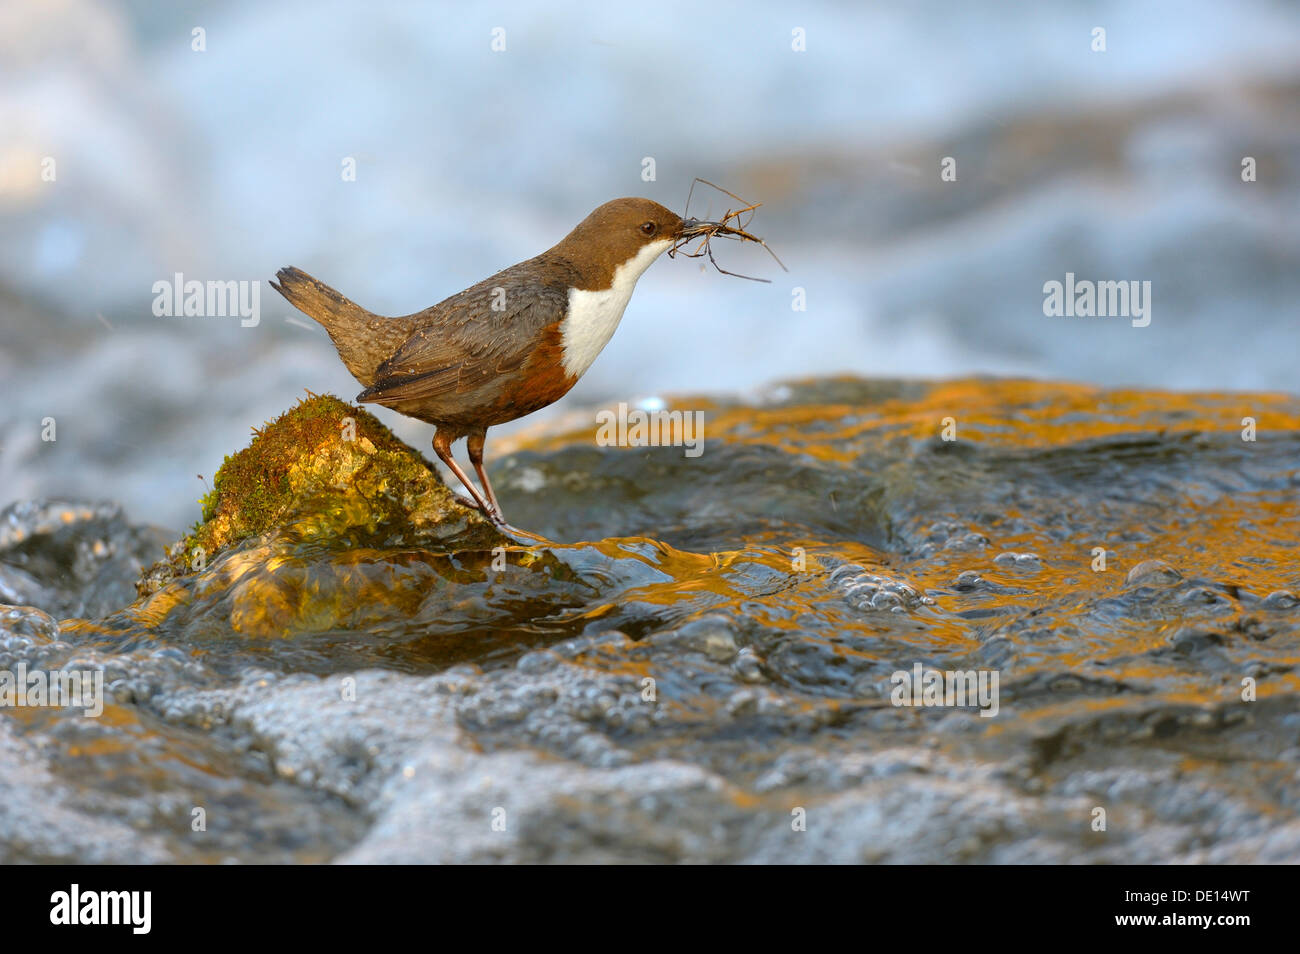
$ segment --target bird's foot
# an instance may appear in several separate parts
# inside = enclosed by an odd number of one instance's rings
[[[485,507],[471,498],[457,492],[453,491],[452,496],[457,503],[469,509],[478,511],[495,526],[499,529],[508,529],[509,527],[499,509],[494,509],[490,507]]]
[[[469,509],[480,510],[482,509],[478,503],[466,495],[452,491],[452,496],[455,502]]]

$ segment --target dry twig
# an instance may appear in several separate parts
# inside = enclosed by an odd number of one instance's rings
[[[679,253],[686,257],[698,258],[706,255],[717,271],[723,274],[754,281],[769,282],[771,280],[746,276],[721,268],[715,260],[710,244],[711,239],[716,236],[755,243],[763,246],[783,270],[788,271],[779,258],[762,239],[749,232],[748,228],[755,211],[762,203],[750,203],[736,195],[708,181],[697,177],[694,181],[688,194],[687,207],[688,212],[695,185],[701,183],[722,192],[741,203],[743,207],[735,211],[728,210],[719,221],[705,221],[684,217],[683,234],[668,252],[670,257],[674,257]],[[698,238],[701,242],[691,251],[682,251],[682,247]],[[750,217],[742,224],[739,219],[747,213]],[[735,219],[736,225],[730,224]]]

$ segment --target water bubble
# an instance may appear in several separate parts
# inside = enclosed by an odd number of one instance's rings
[[[753,683],[762,682],[765,678],[762,669],[762,664],[759,658],[749,646],[741,650],[733,664],[733,669],[739,678],[746,682]]]
[[[728,662],[735,658],[738,650],[733,624],[726,616],[710,615],[689,622],[677,629],[654,635],[654,642],[676,644],[686,649],[702,653],[714,662]]]
[[[753,689],[739,689],[728,698],[727,709],[730,715],[737,718],[757,713],[759,706],[759,696]]]
[[[970,532],[949,538],[944,545],[944,549],[965,552],[980,550],[988,547],[991,541],[985,536],[975,532]]]
[[[878,584],[867,582],[856,582],[845,588],[845,596],[853,602],[857,603],[870,602],[879,590]]]
[[[903,603],[903,598],[899,593],[888,590],[881,590],[872,597],[871,602],[872,609],[884,609],[901,608]]]
[[[829,578],[829,583],[836,583],[845,577],[864,572],[864,567],[857,564],[842,564],[833,571]]]
[[[30,606],[2,606],[0,610],[0,630],[16,635],[31,637],[44,641],[56,641],[60,631],[58,623],[52,616],[41,610]]]
[[[523,654],[516,662],[516,669],[522,673],[534,675],[549,671],[557,665],[558,661],[555,655],[548,651],[534,651]]]
[[[1156,559],[1149,559],[1141,562],[1131,568],[1126,576],[1126,586],[1138,583],[1151,584],[1170,584],[1179,582],[1183,579],[1183,575],[1169,564],[1162,560]]]

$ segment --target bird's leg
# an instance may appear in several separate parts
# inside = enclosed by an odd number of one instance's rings
[[[486,433],[486,427],[477,431],[471,432],[467,437],[467,446],[469,459],[477,474],[491,506],[499,518],[504,519],[498,502],[484,466],[483,457]]]
[[[454,458],[451,451],[451,443],[460,436],[440,427],[436,432],[432,442],[435,453],[461,482],[473,498],[473,505],[494,521],[500,520],[499,515],[482,495]]]

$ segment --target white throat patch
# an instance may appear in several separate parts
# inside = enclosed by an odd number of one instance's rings
[[[672,239],[662,239],[645,245],[634,258],[619,266],[614,273],[611,289],[599,291],[570,289],[567,315],[560,326],[563,350],[563,367],[566,374],[577,377],[585,372],[608,342],[617,328],[639,278],[655,259],[672,245]]]

